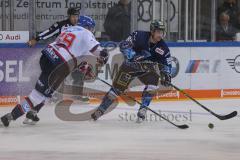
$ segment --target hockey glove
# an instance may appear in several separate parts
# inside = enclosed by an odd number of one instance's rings
[[[165,65],[158,63],[158,65],[160,73],[160,81],[163,86],[168,87],[170,86],[171,82],[171,65],[167,66],[169,65]]]
[[[161,80],[160,79],[161,85],[162,85],[166,87],[169,87],[171,83],[171,74],[166,72],[160,72],[160,76]]]
[[[104,50],[100,51],[100,54],[98,58],[97,59],[98,65],[102,66],[107,63],[109,57],[109,53],[108,53],[107,49],[102,49]]]
[[[83,63],[82,61],[78,67],[79,71],[85,75],[84,78],[84,80],[91,80],[95,78],[95,76],[92,65],[85,61],[83,61]]]

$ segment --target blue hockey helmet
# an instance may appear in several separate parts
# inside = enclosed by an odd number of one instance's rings
[[[86,28],[92,31],[93,30],[94,30],[96,23],[95,22],[91,17],[87,16],[80,16],[77,24],[78,25],[82,27]]]

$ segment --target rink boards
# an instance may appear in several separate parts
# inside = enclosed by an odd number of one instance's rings
[[[240,45],[238,42],[227,43],[223,43],[169,43],[172,56],[173,72],[173,83],[177,86],[185,90],[194,97],[206,99],[213,98],[240,98],[240,51],[239,53]],[[23,96],[28,95],[34,86],[40,72],[39,63],[40,51],[45,46],[41,45],[34,48],[29,48],[24,44],[0,44],[0,53],[1,57],[0,62],[0,105],[7,105],[7,106],[16,104]],[[110,58],[108,64],[98,71],[98,76],[111,84],[112,79],[117,72],[123,59],[116,44],[111,42],[101,44],[110,50]],[[176,91],[171,91],[164,94],[160,92],[157,93],[155,100],[161,99],[168,100],[186,99],[183,95]],[[85,87],[96,90],[96,93],[101,94],[109,90],[109,87],[97,80],[85,84]],[[129,90],[133,96],[140,97],[143,86],[137,82],[132,82],[135,86]],[[68,77],[65,82],[66,85],[72,85],[72,77]]]

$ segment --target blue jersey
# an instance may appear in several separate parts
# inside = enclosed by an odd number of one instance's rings
[[[151,35],[150,32],[142,31],[134,31],[124,42],[123,40],[120,44],[120,50],[123,54],[127,53],[125,52],[131,50],[134,52],[134,56],[137,56],[142,55],[146,53],[150,53],[149,54],[145,60],[149,60],[150,61],[159,63],[165,65],[164,70],[168,72],[171,72],[171,56],[170,51],[167,45],[164,41],[163,39],[157,43],[155,44],[150,43],[149,40]]]

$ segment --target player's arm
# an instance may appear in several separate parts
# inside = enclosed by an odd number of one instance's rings
[[[98,64],[102,66],[103,65],[107,63],[109,57],[109,53],[108,53],[107,49],[104,49],[101,47],[100,46],[98,43],[97,45],[93,47],[90,51],[91,53],[97,57]]]
[[[37,35],[37,37],[32,39],[26,43],[30,46],[34,46],[37,42],[41,40],[45,40],[58,34],[61,32],[61,22],[58,22],[54,23],[51,27]]]
[[[151,56],[151,53],[149,51],[143,50],[139,52],[135,52],[134,49],[133,49],[137,40],[136,38],[138,33],[137,31],[136,31],[131,34],[130,35],[127,39],[121,42],[120,41],[119,47],[122,54],[124,55],[125,59],[132,62],[133,61],[141,61],[145,60]]]
[[[109,56],[108,52],[107,50],[102,48],[100,45],[100,44],[96,39],[93,34],[86,34],[84,38],[87,43],[85,45],[87,49],[88,47],[88,51],[93,55],[97,57],[97,62],[98,60],[99,65],[101,65],[101,66],[107,63]]]
[[[164,57],[162,61],[160,66],[163,66],[161,67],[160,67],[162,71],[166,72],[171,73],[172,66],[171,62],[172,58],[171,57],[170,50],[168,49],[166,49],[164,55]]]
[[[97,45],[93,47],[90,51],[93,55],[97,57],[97,64],[95,65],[99,66],[102,66],[107,63],[109,55],[106,49],[102,49],[99,45],[98,43]],[[85,80],[90,80],[95,78],[93,77],[96,77],[94,70],[91,65],[88,64],[88,62],[84,61],[83,62],[82,61],[78,67],[80,72],[85,74]]]
[[[121,52],[127,60],[132,60],[133,58],[136,54],[136,53],[133,49],[136,39],[137,32],[133,32],[127,39],[121,42],[120,41],[119,47]]]

